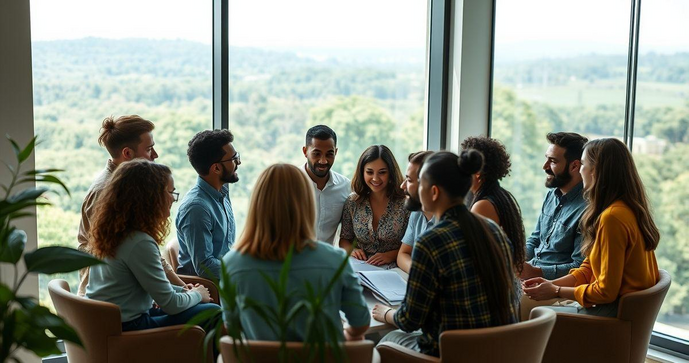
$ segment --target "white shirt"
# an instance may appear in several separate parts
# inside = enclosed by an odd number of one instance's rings
[[[319,190],[316,183],[311,180],[314,186],[317,216],[316,217],[316,239],[320,241],[332,244],[334,240],[338,227],[341,221],[343,208],[345,201],[351,192],[351,180],[338,173],[330,170],[328,180],[323,190]],[[304,164],[304,171],[308,177],[308,172],[306,172],[307,164]]]

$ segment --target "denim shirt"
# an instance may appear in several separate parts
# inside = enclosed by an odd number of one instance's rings
[[[582,238],[579,228],[579,222],[586,206],[583,196],[583,184],[579,182],[569,193],[562,195],[561,191],[557,188],[548,192],[542,207],[535,230],[527,240],[526,245],[526,260],[532,265],[542,269],[543,277],[547,279],[554,279],[566,275],[570,269],[579,267],[583,261],[580,249]]]
[[[228,186],[223,184],[222,191],[218,191],[198,176],[197,183],[185,196],[180,206],[176,220],[177,235],[180,247],[178,273],[201,276],[208,275],[218,278],[221,266],[220,260],[230,249],[235,239],[235,221],[231,203],[228,194]]]

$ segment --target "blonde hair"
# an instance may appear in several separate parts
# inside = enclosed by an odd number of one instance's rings
[[[284,260],[291,245],[298,252],[308,245],[313,246],[316,213],[313,187],[305,174],[295,166],[287,164],[274,164],[262,172],[257,180],[252,194],[246,223],[242,234],[235,247],[237,251],[243,254],[248,254],[256,258],[266,260]]]

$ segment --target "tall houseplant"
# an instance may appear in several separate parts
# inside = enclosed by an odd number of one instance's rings
[[[0,332],[1,336],[0,349],[0,362],[19,361],[15,354],[19,349],[26,349],[41,357],[61,353],[56,344],[59,338],[82,346],[81,341],[74,329],[45,307],[39,305],[35,297],[19,295],[19,290],[28,274],[49,274],[70,272],[103,262],[90,255],[67,247],[44,247],[25,253],[27,238],[25,231],[15,228],[14,223],[17,219],[34,215],[26,209],[51,205],[43,196],[50,188],[32,186],[15,193],[15,189],[22,184],[49,183],[60,186],[68,195],[69,189],[53,174],[62,170],[52,169],[20,171],[22,164],[27,160],[34,150],[36,143],[35,136],[23,149],[8,136],[15,156],[15,162],[2,160],[11,177],[8,185],[0,184],[4,194],[0,202],[0,264],[12,265],[14,273],[11,285],[8,278],[0,282]],[[23,257],[25,271],[21,274],[18,266]]]

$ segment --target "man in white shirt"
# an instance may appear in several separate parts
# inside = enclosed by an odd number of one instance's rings
[[[427,213],[422,211],[418,193],[419,177],[419,173],[424,162],[433,152],[431,151],[420,151],[409,155],[405,179],[400,186],[404,191],[406,197],[404,205],[406,209],[412,211],[402,242],[396,261],[399,268],[408,273],[411,266],[411,255],[415,242],[426,230],[431,228],[435,223],[435,219],[431,213]]]
[[[334,243],[335,235],[342,218],[342,212],[345,201],[351,192],[351,183],[349,179],[331,170],[337,153],[337,136],[332,129],[324,125],[317,125],[307,130],[303,152],[307,160],[304,170],[312,181],[314,185],[317,212],[316,231],[318,241]]]

